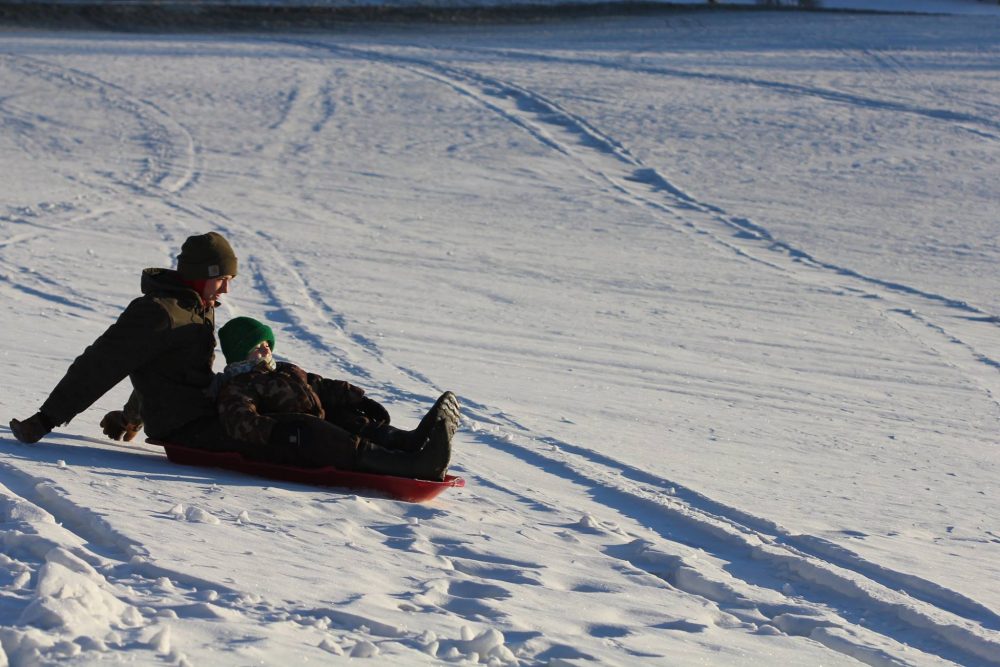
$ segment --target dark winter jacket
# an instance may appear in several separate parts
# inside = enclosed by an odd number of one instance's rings
[[[223,381],[218,398],[219,415],[228,436],[234,439],[258,445],[267,445],[276,420],[269,416],[279,414],[305,414],[328,419],[345,410],[349,411],[360,404],[365,391],[343,380],[330,380],[306,371],[291,363],[278,362],[274,371],[259,368],[227,378]]]
[[[141,401],[140,413],[148,436],[162,438],[195,419],[216,414],[215,403],[206,391],[212,381],[215,342],[214,329],[214,308],[205,306],[197,292],[183,284],[175,271],[154,268],[143,271],[141,281],[142,296],[132,301],[116,322],[75,360],[40,410],[55,424],[66,423],[93,403],[127,376]]]

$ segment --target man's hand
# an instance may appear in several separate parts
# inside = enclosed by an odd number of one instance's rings
[[[34,413],[34,415],[23,421],[12,419],[9,424],[11,430],[14,435],[20,442],[29,444],[38,442],[43,437],[50,432],[54,426],[47,416],[40,412]]]
[[[129,442],[134,439],[142,428],[142,424],[137,424],[128,422],[125,417],[124,412],[120,410],[116,410],[107,413],[101,421],[100,425],[105,435],[114,440]]]

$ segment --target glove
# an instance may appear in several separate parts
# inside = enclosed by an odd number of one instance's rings
[[[134,439],[142,428],[142,424],[131,423],[125,419],[124,411],[116,410],[107,413],[101,421],[100,426],[103,430],[104,434],[113,440],[129,442]]]
[[[377,425],[388,425],[390,422],[390,416],[387,410],[380,404],[374,400],[365,396],[361,398],[356,410],[368,418],[370,424]]]
[[[342,428],[352,434],[358,434],[365,427],[369,424],[370,420],[355,409],[342,407],[335,410],[326,412],[324,419],[329,422]]]
[[[11,430],[13,434],[20,442],[29,444],[38,442],[43,437],[51,431],[54,425],[48,417],[41,412],[37,412],[23,422],[13,418],[9,424]]]

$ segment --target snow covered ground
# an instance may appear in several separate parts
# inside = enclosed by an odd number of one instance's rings
[[[136,296],[142,268],[170,265],[184,237],[214,229],[228,235],[241,258],[241,273],[217,318],[265,317],[277,331],[277,354],[324,375],[352,380],[388,405],[396,423],[409,428],[444,388],[460,394],[464,417],[452,469],[469,483],[424,505],[169,464],[157,447],[104,440],[96,423],[127,396],[127,382],[38,445],[22,445],[0,426],[0,665],[123,663],[192,665],[313,664],[352,656],[389,664],[1000,665],[1000,319],[1000,185],[1000,17],[693,12],[510,25],[355,27],[327,33],[144,35],[7,30],[0,33],[0,294],[3,300],[2,420],[33,414],[75,356]]]

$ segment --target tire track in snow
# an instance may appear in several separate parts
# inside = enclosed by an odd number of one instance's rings
[[[626,516],[641,516],[651,505],[695,535],[697,543],[714,545],[736,572],[749,561],[764,565],[776,580],[784,574],[810,590],[805,608],[839,610],[840,621],[832,624],[818,616],[811,620],[786,612],[802,603],[778,604],[769,622],[786,633],[809,636],[835,650],[873,664],[900,664],[899,660],[869,641],[872,634],[943,657],[959,655],[970,664],[1000,664],[995,657],[1000,654],[1000,617],[985,605],[931,582],[869,562],[843,548],[811,535],[793,535],[779,526],[685,490],[682,498],[663,490],[677,485],[641,473],[609,458],[544,436],[534,436],[511,420],[510,425],[527,435],[535,446],[522,446],[491,438],[489,443],[549,472],[617,498],[611,505]],[[672,220],[752,261],[759,261],[801,280],[804,269],[816,269],[822,282],[845,277],[861,284],[861,294],[880,287],[878,298],[908,297],[993,322],[989,315],[962,301],[874,278],[822,261],[772,236],[766,228],[696,199],[638,160],[623,145],[541,95],[517,85],[423,59],[395,56],[353,48],[298,42],[302,46],[396,66],[437,81],[492,110],[576,164],[612,190],[669,215]],[[698,567],[667,556],[668,571],[661,571],[665,560],[643,551],[629,559],[674,584],[718,602],[741,605],[742,597],[724,582],[710,580]],[[877,623],[845,619],[887,616],[899,621],[903,630],[879,629]],[[489,423],[488,407],[465,402],[466,413]],[[541,454],[538,442],[558,450],[557,456]],[[739,584],[759,587],[734,575]],[[787,600],[782,590],[770,591]]]

